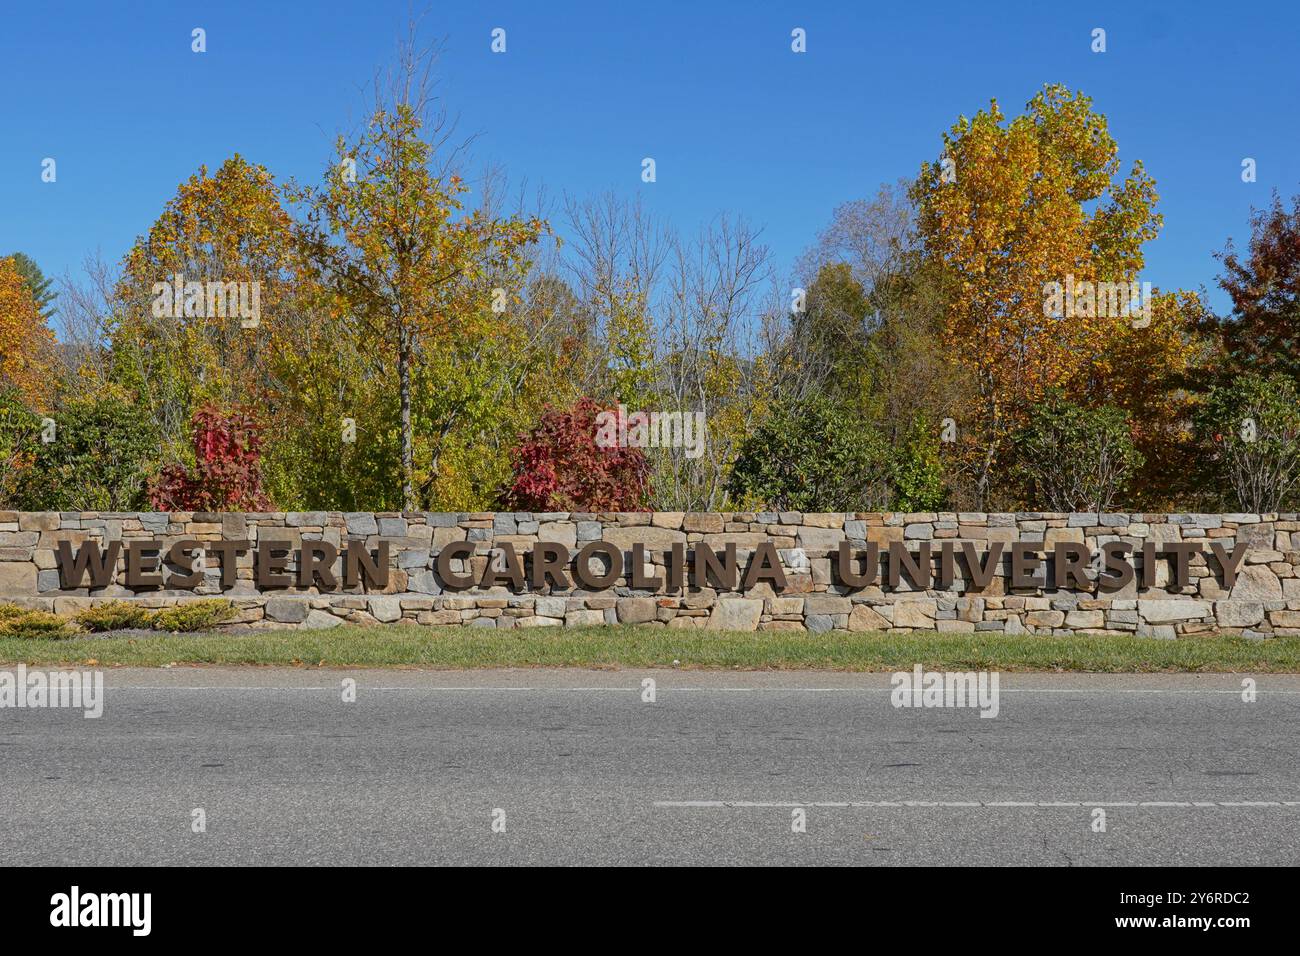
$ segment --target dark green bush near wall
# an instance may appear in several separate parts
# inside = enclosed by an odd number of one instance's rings
[[[867,423],[840,408],[824,397],[780,407],[743,443],[730,475],[728,490],[734,500],[746,501],[776,510],[817,511],[875,511],[887,509],[891,500],[889,449],[883,437]]]
[[[1128,421],[1122,410],[1109,406],[1086,408],[1070,401],[1056,391],[1031,408],[1028,423],[1014,437],[1015,465],[1025,484],[1025,498],[1037,509],[1062,512],[1097,512],[1110,510],[1124,490],[1129,479],[1144,461],[1135,446]]]
[[[159,455],[159,443],[149,419],[136,404],[114,397],[75,398],[53,416],[56,427],[53,441],[43,442],[38,434],[30,445],[30,465],[20,472],[13,501],[20,510],[45,511],[128,511],[147,509],[146,488],[150,468]]]
[[[16,388],[0,385],[0,508],[14,506],[18,487],[25,469],[29,466],[35,446],[39,441],[40,421],[37,415],[26,406]]]
[[[1248,514],[1272,512],[1295,506],[1300,500],[1300,395],[1288,375],[1276,373],[1267,377],[1251,372],[1212,388],[1196,415],[1196,431],[1203,448],[1207,482],[1221,494],[1225,503]]]
[[[928,427],[919,417],[913,420],[902,441],[893,451],[891,465],[892,489],[891,510],[905,512],[933,512],[944,509],[946,496],[943,467],[938,455],[939,437],[936,430]]]

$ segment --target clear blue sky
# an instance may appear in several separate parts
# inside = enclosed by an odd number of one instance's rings
[[[1166,227],[1149,249],[1145,278],[1164,288],[1211,285],[1218,268],[1211,255],[1230,236],[1246,239],[1249,206],[1300,191],[1300,5],[1294,1],[1125,3],[825,2],[481,2],[434,0],[423,20],[423,36],[445,38],[441,89],[465,133],[479,133],[473,155],[553,194],[641,190],[651,208],[687,230],[720,211],[742,212],[761,225],[783,272],[826,223],[836,203],[868,195],[938,154],[941,130],[995,98],[1013,115],[1047,81],[1086,91],[1109,118],[1125,164],[1141,157],[1158,184]],[[0,21],[0,88],[5,89],[0,156],[0,253],[24,250],[51,275],[78,268],[87,252],[118,259],[200,163],[213,168],[236,150],[281,177],[318,177],[335,131],[361,113],[360,86],[391,58],[411,6],[387,0],[292,2],[9,2]],[[1242,184],[1239,163],[1247,155],[1258,160],[1258,183]],[[657,159],[658,183],[640,183],[640,160]],[[790,52],[790,30],[807,29],[808,53]],[[490,30],[507,30],[507,54],[490,53]],[[192,54],[190,30],[207,30],[208,53]],[[1090,52],[1092,28],[1107,30],[1107,53]],[[41,183],[40,162],[55,157],[58,182]]]

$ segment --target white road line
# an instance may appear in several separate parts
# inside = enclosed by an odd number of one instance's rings
[[[518,692],[641,692],[641,686],[592,686],[556,687],[534,686],[374,686],[358,683],[358,689],[372,691],[398,691],[421,692],[432,691],[487,692],[503,691]],[[1000,688],[1000,694],[1053,694],[1106,695],[1111,694],[1222,695],[1241,696],[1241,689],[1112,689]],[[338,691],[339,685],[281,687],[275,686],[197,685],[115,685],[106,681],[106,689],[118,691],[144,690],[153,691]],[[773,692],[893,694],[895,687],[872,688],[730,687],[677,687],[657,683],[657,692]],[[1259,688],[1255,691],[1258,695],[1281,696],[1300,696],[1300,690]]]
[[[655,801],[653,805],[658,808],[682,809],[821,808],[1073,808],[1275,808],[1300,807],[1300,800],[1294,801],[930,801],[914,800],[892,801],[755,801],[733,800],[696,800],[692,801]]]

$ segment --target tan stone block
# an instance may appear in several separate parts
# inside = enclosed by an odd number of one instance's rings
[[[806,614],[849,614],[852,610],[852,603],[848,597],[826,593],[813,593],[804,600],[804,610]]]
[[[433,528],[430,547],[434,550],[440,550],[452,543],[466,540],[466,530],[462,528],[453,526],[454,527],[439,527]]]
[[[83,531],[65,530],[63,531],[45,531],[40,533],[38,537],[33,534],[31,544],[39,548],[55,550],[59,541],[67,541],[72,545],[74,550],[81,544],[92,539],[90,533]],[[5,541],[1,540],[0,545]],[[0,535],[0,539],[5,537]]]
[[[1099,610],[1074,610],[1065,615],[1065,626],[1076,629],[1095,628],[1103,628],[1105,624],[1104,613]]]
[[[1026,612],[1025,623],[1030,626],[1037,627],[1057,627],[1062,625],[1065,619],[1064,612],[1053,610],[1034,610]]]
[[[1044,538],[1045,549],[1052,552],[1058,542],[1066,542],[1085,543],[1084,528],[1056,527],[1047,529]]]
[[[880,631],[887,630],[890,626],[890,622],[883,617],[876,609],[864,604],[858,604],[853,609],[848,618],[848,629],[855,632],[868,631]]]
[[[35,595],[37,586],[37,569],[34,564],[14,562],[0,562],[0,596],[16,595],[21,596]]]
[[[973,633],[975,629],[974,623],[960,620],[939,620],[935,622],[935,629],[941,633]]]
[[[902,542],[904,530],[902,527],[892,527],[882,526],[876,527],[868,526],[866,530],[866,541],[880,544],[884,547],[893,542]]]
[[[933,628],[937,609],[935,601],[927,599],[902,601],[893,605],[893,623],[895,627]]]
[[[769,614],[803,614],[804,598],[779,597],[767,598],[765,607]]]
[[[447,609],[435,611],[423,611],[417,614],[417,623],[423,625],[452,625],[459,624],[461,620],[461,613],[456,610]],[[524,626],[523,621],[519,621],[519,626]],[[552,622],[558,624],[558,621]]]
[[[54,599],[54,613],[62,615],[73,615],[92,606],[95,602],[93,598],[85,597],[58,597]]]
[[[843,513],[806,513],[803,517],[803,527],[829,529],[843,529],[845,517]]]
[[[620,598],[617,602],[617,613],[620,623],[634,624],[650,622],[655,619],[657,608],[655,599],[650,597],[634,597],[632,598]]]
[[[725,523],[722,515],[714,513],[691,513],[684,516],[682,528],[685,532],[691,532],[708,534],[713,533],[719,533],[723,531]]]
[[[670,551],[673,544],[686,543],[686,536],[683,532],[672,529],[647,526],[640,527],[606,527],[603,532],[603,540],[624,551],[630,551],[633,544],[639,543],[643,545],[646,551]]]
[[[18,525],[20,531],[57,531],[60,526],[60,515],[56,512],[37,512],[35,513],[23,513],[18,516]]]

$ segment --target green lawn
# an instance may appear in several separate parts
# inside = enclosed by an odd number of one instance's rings
[[[863,633],[816,634],[695,632],[631,627],[545,628],[496,632],[482,629],[430,630],[412,626],[358,627],[345,626],[326,631],[272,631],[232,634],[86,636],[63,640],[0,638],[0,663],[160,666],[166,664],[283,664],[317,666],[403,666],[444,669],[551,666],[592,667],[658,667],[880,671],[908,670],[917,662],[928,668],[1114,672],[1300,672],[1300,637],[1253,641],[1232,637],[1200,637],[1175,640],[1085,636],[1065,638],[1000,635],[890,635]]]

